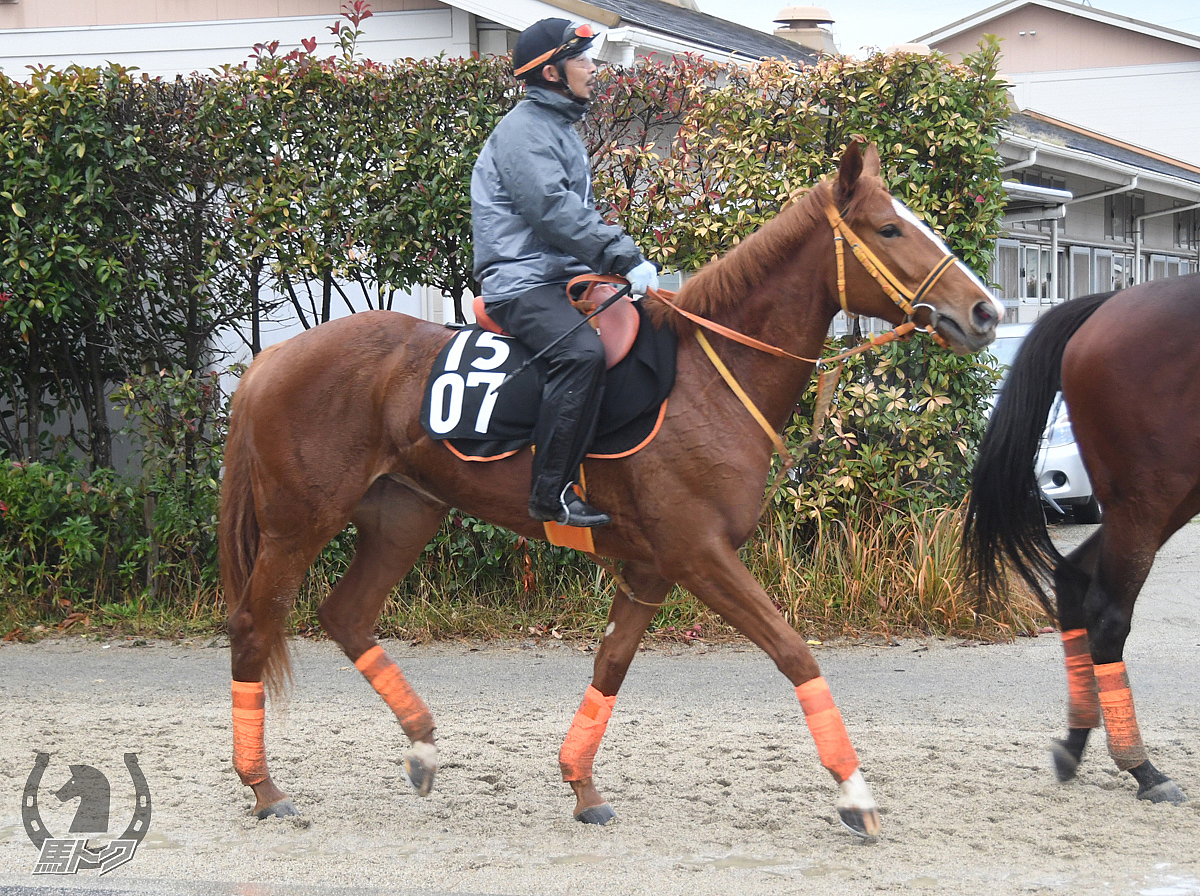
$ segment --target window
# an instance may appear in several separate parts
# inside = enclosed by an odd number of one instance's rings
[[[1130,242],[1134,240],[1134,220],[1145,213],[1145,198],[1142,193],[1126,192],[1105,197],[1105,236],[1112,240]]]
[[[1069,298],[1075,298],[1090,294],[1092,290],[1091,276],[1091,251],[1085,247],[1072,246],[1070,250],[1070,289]]]
[[[1135,270],[1132,255],[1114,254],[1112,258],[1112,289],[1122,289],[1134,285]]]
[[[1019,256],[1019,245],[1014,242],[998,240],[996,265],[992,278],[999,286],[999,296],[1003,299],[1015,299],[1020,295],[1019,288],[1020,273]]]
[[[1113,288],[1114,276],[1113,255],[1111,251],[1097,249],[1094,254],[1093,283],[1095,292],[1105,292]]]
[[[1191,209],[1174,214],[1174,247],[1194,250],[1200,247],[1200,209]]]

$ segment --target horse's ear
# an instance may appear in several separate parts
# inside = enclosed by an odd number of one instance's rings
[[[881,173],[881,163],[878,151],[874,144],[869,144],[865,151],[863,161],[863,174],[867,176],[879,177]]]
[[[835,187],[835,200],[838,206],[843,206],[853,194],[858,181],[863,171],[863,158],[859,148],[858,141],[852,141],[847,147],[842,158]]]

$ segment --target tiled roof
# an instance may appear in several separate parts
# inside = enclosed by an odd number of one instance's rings
[[[622,24],[635,25],[667,35],[746,57],[761,58],[781,58],[800,64],[813,64],[817,57],[814,52],[793,42],[707,14],[679,7],[661,0],[586,0],[589,4],[615,13],[621,17]]]
[[[1161,174],[1200,184],[1200,168],[1124,142],[1032,112],[1012,114],[1007,121],[1005,129],[1017,136],[1024,136],[1034,140],[1092,154],[1109,161],[1119,162]]]

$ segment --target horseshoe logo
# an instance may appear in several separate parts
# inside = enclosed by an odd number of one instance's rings
[[[81,796],[80,805],[70,828],[70,832],[107,832],[109,816],[109,783],[101,772],[87,765],[71,765],[72,778],[54,794],[63,802]],[[42,820],[38,804],[38,792],[42,778],[50,761],[50,753],[39,752],[25,786],[22,801],[22,818],[26,832],[34,846],[40,850],[46,840],[53,837]],[[135,789],[135,807],[132,819],[120,839],[140,843],[148,829],[151,817],[151,797],[146,779],[137,761],[137,753],[124,753],[124,761]],[[97,869],[101,863],[85,856],[77,866],[82,869]]]

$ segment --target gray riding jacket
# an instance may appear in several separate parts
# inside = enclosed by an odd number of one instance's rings
[[[541,87],[529,87],[525,98],[503,118],[487,141],[473,169],[471,190],[475,277],[481,284],[485,302],[505,300],[549,283],[565,282],[587,272],[624,274],[644,260],[635,243],[618,226],[606,224],[594,207],[589,159],[574,125],[585,114],[586,108],[560,93]]]

